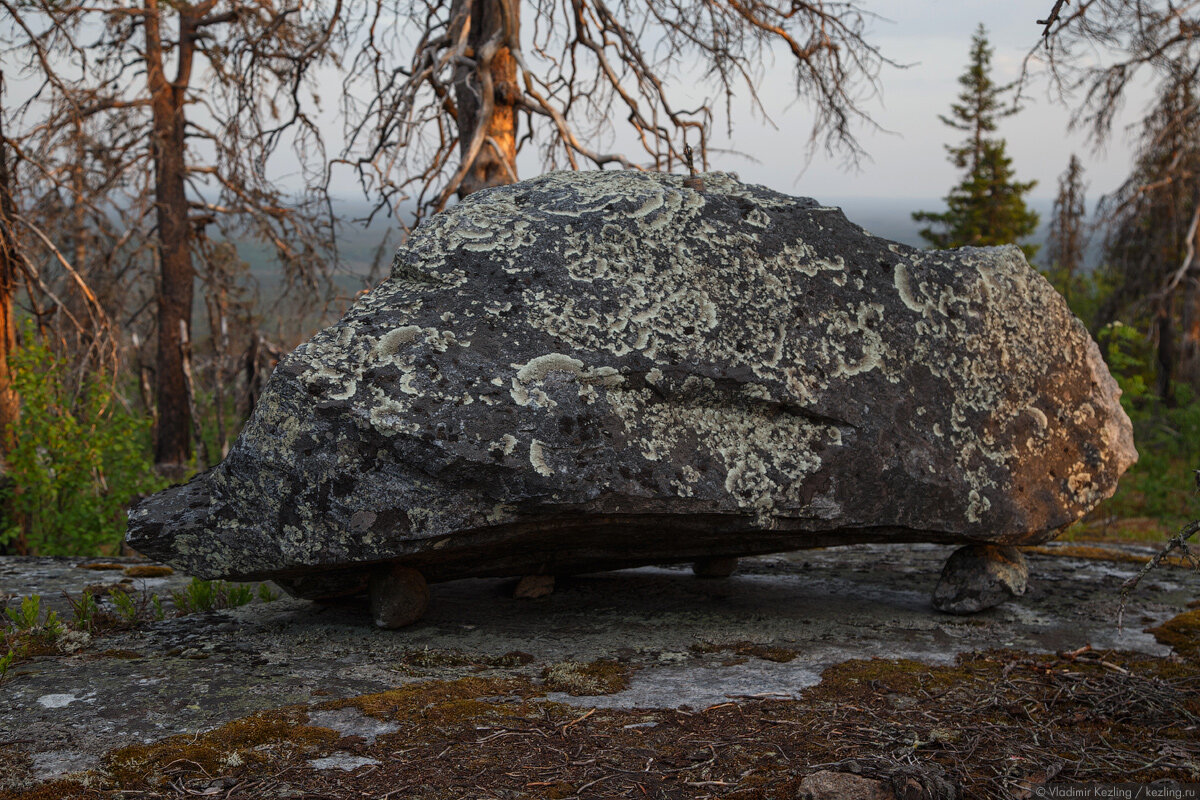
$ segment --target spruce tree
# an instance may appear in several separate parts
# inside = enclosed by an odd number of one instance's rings
[[[1106,272],[1116,287],[1101,310],[1099,323],[1123,318],[1127,322],[1152,326],[1157,350],[1157,395],[1168,404],[1173,402],[1173,381],[1178,377],[1188,381],[1200,391],[1200,264],[1197,256],[1200,221],[1200,102],[1194,82],[1195,68],[1184,65],[1162,86],[1154,106],[1143,122],[1132,174],[1112,196],[1105,199],[1108,233],[1105,244]]]
[[[1027,208],[1024,197],[1037,182],[1016,182],[1004,139],[995,136],[998,121],[1020,111],[1015,107],[1005,108],[1002,99],[1010,87],[996,85],[990,76],[992,52],[982,23],[973,36],[969,67],[959,79],[962,89],[957,102],[951,105],[951,116],[938,116],[943,123],[968,135],[962,145],[946,147],[952,163],[964,172],[963,180],[945,198],[947,211],[940,213],[922,211],[912,214],[915,221],[932,223],[919,234],[933,247],[983,246],[1015,243],[1035,232],[1039,216]],[[1037,245],[1022,244],[1022,250],[1031,259],[1037,250]]]
[[[1055,286],[1070,303],[1077,278],[1083,266],[1086,244],[1085,226],[1086,222],[1085,187],[1082,180],[1083,167],[1076,155],[1072,154],[1066,170],[1060,177],[1047,240],[1046,265],[1050,279]]]

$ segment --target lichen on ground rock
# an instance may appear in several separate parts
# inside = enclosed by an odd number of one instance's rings
[[[189,483],[146,500],[131,515],[130,542],[142,551],[206,577],[261,577],[341,565],[404,559],[436,578],[577,570],[863,541],[1042,542],[1111,493],[1120,474],[1137,457],[1117,388],[1085,329],[1015,247],[924,252],[870,236],[833,209],[710,173],[702,193],[683,186],[679,176],[625,172],[558,173],[478,193],[422,225],[396,255],[390,279],[281,362],[239,440],[223,463]]]

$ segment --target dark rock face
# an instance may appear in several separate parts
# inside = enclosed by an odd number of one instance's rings
[[[397,254],[390,279],[281,362],[246,428],[222,465],[142,502],[130,514],[130,545],[202,577],[295,578],[337,567],[346,585],[362,585],[358,567],[393,561],[418,569],[431,580],[477,575],[530,575],[741,555],[863,541],[918,541],[1013,544],[1045,541],[1113,491],[1118,477],[1137,458],[1117,387],[1083,327],[1015,247],[926,253],[870,236],[832,209],[709,173],[702,193],[683,186],[680,177],[626,172],[559,173],[479,193],[421,226]]]

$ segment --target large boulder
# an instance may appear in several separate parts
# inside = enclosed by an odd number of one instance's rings
[[[277,579],[313,596],[362,586],[370,569],[413,568],[432,581],[471,576],[565,573],[657,562],[711,559],[846,543],[904,541],[1014,545],[1045,541],[1108,495],[1137,455],[1115,383],[1083,325],[1015,247],[926,252],[874,237],[831,208],[709,173],[698,191],[675,176],[632,172],[558,173],[481,192],[423,224],[396,255],[390,278],[279,364],[242,434],[221,465],[141,502],[130,514],[129,543],[138,550],[206,578]]]

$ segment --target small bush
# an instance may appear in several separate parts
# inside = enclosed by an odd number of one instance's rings
[[[6,608],[5,611],[18,632],[26,632],[43,629],[56,634],[62,627],[55,611],[49,610],[46,614],[45,619],[41,621],[41,599],[39,595],[34,594],[22,598],[19,608]]]
[[[14,388],[21,399],[20,417],[14,431],[15,444],[7,459],[9,483],[0,498],[12,515],[0,522],[0,544],[13,542],[18,553],[49,555],[78,555],[116,552],[125,533],[125,510],[134,497],[161,489],[164,483],[154,472],[149,455],[150,421],[120,409],[103,374],[93,374],[74,392],[65,362],[37,340],[30,325],[25,328],[26,345],[9,356]]]
[[[92,592],[84,590],[77,601],[67,594],[67,599],[72,608],[74,616],[72,627],[77,630],[91,633],[99,607]]]
[[[15,653],[10,647],[4,656],[0,657],[0,685],[4,682],[8,672],[15,660]]]
[[[223,581],[206,581],[193,578],[184,590],[171,593],[178,613],[183,614],[239,607],[253,601],[255,594],[253,587],[248,584],[233,584]]]
[[[1131,326],[1115,323],[1102,329],[1099,336],[1109,368],[1122,390],[1121,403],[1132,421],[1139,460],[1121,480],[1117,493],[1100,507],[1098,516],[1124,518],[1155,518],[1168,530],[1184,525],[1194,514],[1195,490],[1192,466],[1200,461],[1200,400],[1187,383],[1174,383],[1175,405],[1169,406],[1160,401],[1151,387],[1154,382],[1154,354],[1150,343],[1142,332]]]
[[[119,617],[127,624],[132,625],[138,621],[139,617],[139,609],[137,604],[127,593],[118,591],[113,593],[108,597],[114,606]]]

